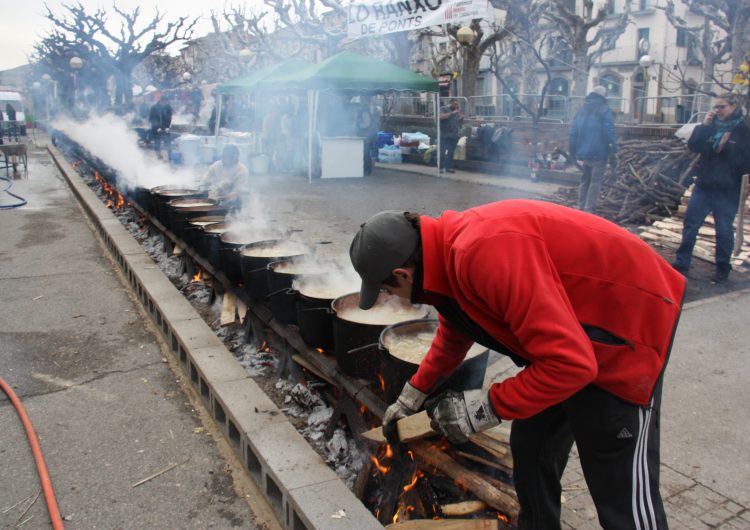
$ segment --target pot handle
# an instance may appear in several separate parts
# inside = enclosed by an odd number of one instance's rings
[[[361,353],[366,353],[370,350],[375,350],[375,351],[379,350],[379,343],[371,343],[366,345],[355,348],[347,351],[347,355],[351,355]]]
[[[306,313],[317,312],[321,311],[331,315],[335,313],[334,312],[330,307],[314,307],[312,308],[301,308],[300,311],[302,313]]]
[[[271,298],[280,294],[290,294],[294,290],[293,289],[285,287],[277,290],[268,294],[265,298],[267,299],[271,299]]]

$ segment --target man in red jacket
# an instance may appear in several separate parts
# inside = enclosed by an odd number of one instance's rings
[[[447,211],[437,218],[393,211],[381,212],[364,223],[351,244],[350,257],[362,280],[360,307],[371,308],[381,288],[417,303],[434,304],[440,315],[440,325],[430,350],[396,402],[389,407],[382,422],[389,431],[397,419],[418,412],[433,389],[461,363],[473,341],[506,355],[525,368],[519,373],[484,390],[447,393],[429,400],[428,411],[436,428],[452,443],[463,443],[474,433],[512,419],[511,446],[514,463],[514,481],[521,507],[519,529],[560,529],[560,480],[574,440],[577,444],[583,471],[604,529],[667,529],[667,523],[659,492],[659,416],[662,378],[681,309],[686,280],[637,236],[595,215],[540,201],[511,200],[481,206],[461,212]]]

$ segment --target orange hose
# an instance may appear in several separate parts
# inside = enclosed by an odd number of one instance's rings
[[[40,479],[46,502],[51,523],[54,530],[63,530],[64,528],[62,520],[44,459],[41,450],[38,439],[32,424],[21,402],[15,393],[2,377],[0,377],[0,387],[6,394],[14,405],[24,427],[31,447]]]

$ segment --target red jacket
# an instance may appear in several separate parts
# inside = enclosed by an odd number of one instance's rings
[[[524,419],[566,399],[590,383],[630,402],[647,405],[658,377],[666,361],[681,308],[686,280],[638,237],[608,221],[590,214],[541,201],[509,200],[472,208],[464,212],[446,211],[438,218],[420,217],[423,252],[422,296],[439,295],[452,298],[481,329],[530,364],[516,376],[492,385],[489,396],[497,413],[504,419]],[[441,317],[435,341],[410,383],[424,391],[430,390],[441,376],[451,373],[462,361],[472,341]],[[581,325],[594,326],[624,340],[624,345],[609,345],[591,340]]]

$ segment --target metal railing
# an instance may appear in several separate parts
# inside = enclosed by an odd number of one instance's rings
[[[694,95],[640,96],[632,99],[621,97],[608,97],[607,102],[611,109],[616,123],[627,124],[676,124],[692,122],[699,114],[705,114],[710,105],[710,96],[696,94]],[[490,95],[465,97],[440,97],[440,106],[446,105],[450,99],[457,99],[462,113],[466,118],[524,122],[531,121],[531,118],[509,94]],[[571,96],[548,94],[544,96],[543,112],[538,121],[550,123],[566,123],[570,121],[581,106],[586,96]],[[435,117],[434,99],[431,95],[413,96],[398,95],[389,98],[393,106],[392,114]],[[515,96],[522,101],[524,105],[534,109],[539,108],[540,94],[519,94]]]

